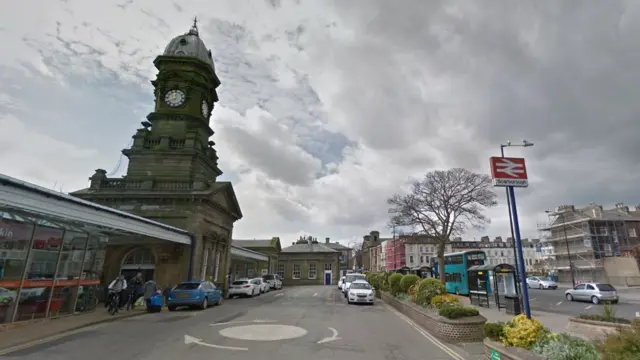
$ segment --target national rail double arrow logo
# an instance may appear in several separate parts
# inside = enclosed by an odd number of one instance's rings
[[[524,158],[514,158],[492,157],[490,160],[491,170],[494,186],[499,186],[528,187],[528,177]]]
[[[518,178],[519,174],[524,174],[525,172],[524,168],[524,164],[517,163],[512,161],[508,159],[503,159],[495,165],[500,167],[495,170],[498,172],[504,173],[514,178]]]

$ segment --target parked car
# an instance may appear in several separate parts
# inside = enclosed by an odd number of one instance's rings
[[[256,285],[249,279],[237,279],[231,283],[229,290],[229,297],[232,298],[237,296],[246,297],[252,297],[260,294],[260,287]]]
[[[268,274],[262,276],[263,281],[264,281],[269,285],[270,289],[275,289],[273,290],[281,289],[282,287],[282,282],[277,274]]]
[[[535,276],[531,276],[526,279],[528,289],[529,288],[548,289],[552,289],[554,290],[558,288],[558,286],[556,282],[545,278]]]
[[[355,280],[349,286],[347,299],[349,304],[356,303],[362,303],[375,304],[375,290],[368,282],[361,280]]]
[[[364,274],[356,273],[351,273],[346,275],[344,280],[343,283],[342,290],[345,298],[347,298],[349,288],[352,282],[359,280],[365,281],[366,283],[366,277]]]
[[[173,311],[182,306],[193,307],[197,307],[201,309],[205,309],[211,304],[220,305],[223,300],[222,291],[209,281],[188,281],[180,283],[171,290],[169,292],[167,296],[167,306],[169,311]]]
[[[253,284],[258,286],[260,290],[260,294],[262,294],[266,293],[270,291],[270,287],[268,283],[266,282],[261,278],[255,278],[251,280]]]
[[[565,291],[565,297],[570,301],[589,301],[594,304],[598,304],[601,302],[610,302],[614,304],[618,304],[619,298],[616,290],[611,284],[595,283],[587,283],[578,285],[571,289]]]
[[[341,276],[338,282],[338,287],[341,291],[342,289],[342,287],[344,283],[345,277],[346,276],[342,276],[342,278]]]

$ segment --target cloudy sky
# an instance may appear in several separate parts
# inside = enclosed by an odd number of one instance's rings
[[[640,105],[638,98],[640,53],[637,39],[640,34],[640,1],[519,1],[353,0],[347,1],[227,0],[178,1],[162,0],[34,0],[4,3],[0,18],[0,172],[41,185],[71,191],[88,186],[88,179],[97,167],[122,175],[127,167],[119,152],[130,145],[132,135],[153,105],[151,80],[156,74],[152,61],[173,37],[188,31],[193,17],[198,16],[201,37],[211,50],[222,85],[211,121],[224,179],[232,180],[245,215],[235,228],[234,238],[282,237],[286,240],[303,233],[348,242],[376,229],[388,235],[386,198],[403,187],[408,178],[435,169],[462,167],[488,173],[488,157],[499,154],[500,142],[534,141],[532,148],[508,148],[507,155],[527,157],[531,187],[517,190],[523,237],[537,237],[536,223],[545,219],[543,211],[565,203],[584,205],[594,201],[609,207],[616,202],[639,203]],[[508,236],[509,228],[503,190],[498,188],[500,206],[488,212],[493,222],[483,233],[469,233],[466,237]]]

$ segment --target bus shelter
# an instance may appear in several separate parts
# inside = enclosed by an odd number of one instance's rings
[[[516,284],[516,270],[511,264],[504,264],[494,265],[488,264],[486,265],[478,265],[470,267],[468,271],[470,294],[472,304],[474,300],[481,306],[489,306],[489,294],[493,294],[495,303],[498,309],[507,308],[508,312],[512,311],[515,313],[520,313],[513,302],[519,303],[518,290]]]
[[[420,278],[424,278],[431,277],[431,278],[435,277],[432,268],[429,266],[424,265],[422,266],[418,266],[411,268],[411,273],[413,273],[420,277]]]

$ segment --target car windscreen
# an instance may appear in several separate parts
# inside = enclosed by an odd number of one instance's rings
[[[275,276],[273,275],[264,275],[262,278],[265,280],[274,280],[275,278]]]
[[[596,284],[597,288],[601,291],[615,291],[615,288],[609,284]]]
[[[350,289],[371,289],[371,286],[367,283],[363,283],[355,282],[357,283],[352,283]]]
[[[367,278],[363,275],[347,275],[345,278],[345,282],[351,283],[352,282],[356,280],[363,280]]]
[[[248,284],[248,281],[246,280],[243,280],[239,281],[234,281],[233,280],[232,285],[243,285]]]
[[[181,283],[175,287],[175,290],[195,290],[199,288],[201,284],[197,283]]]

